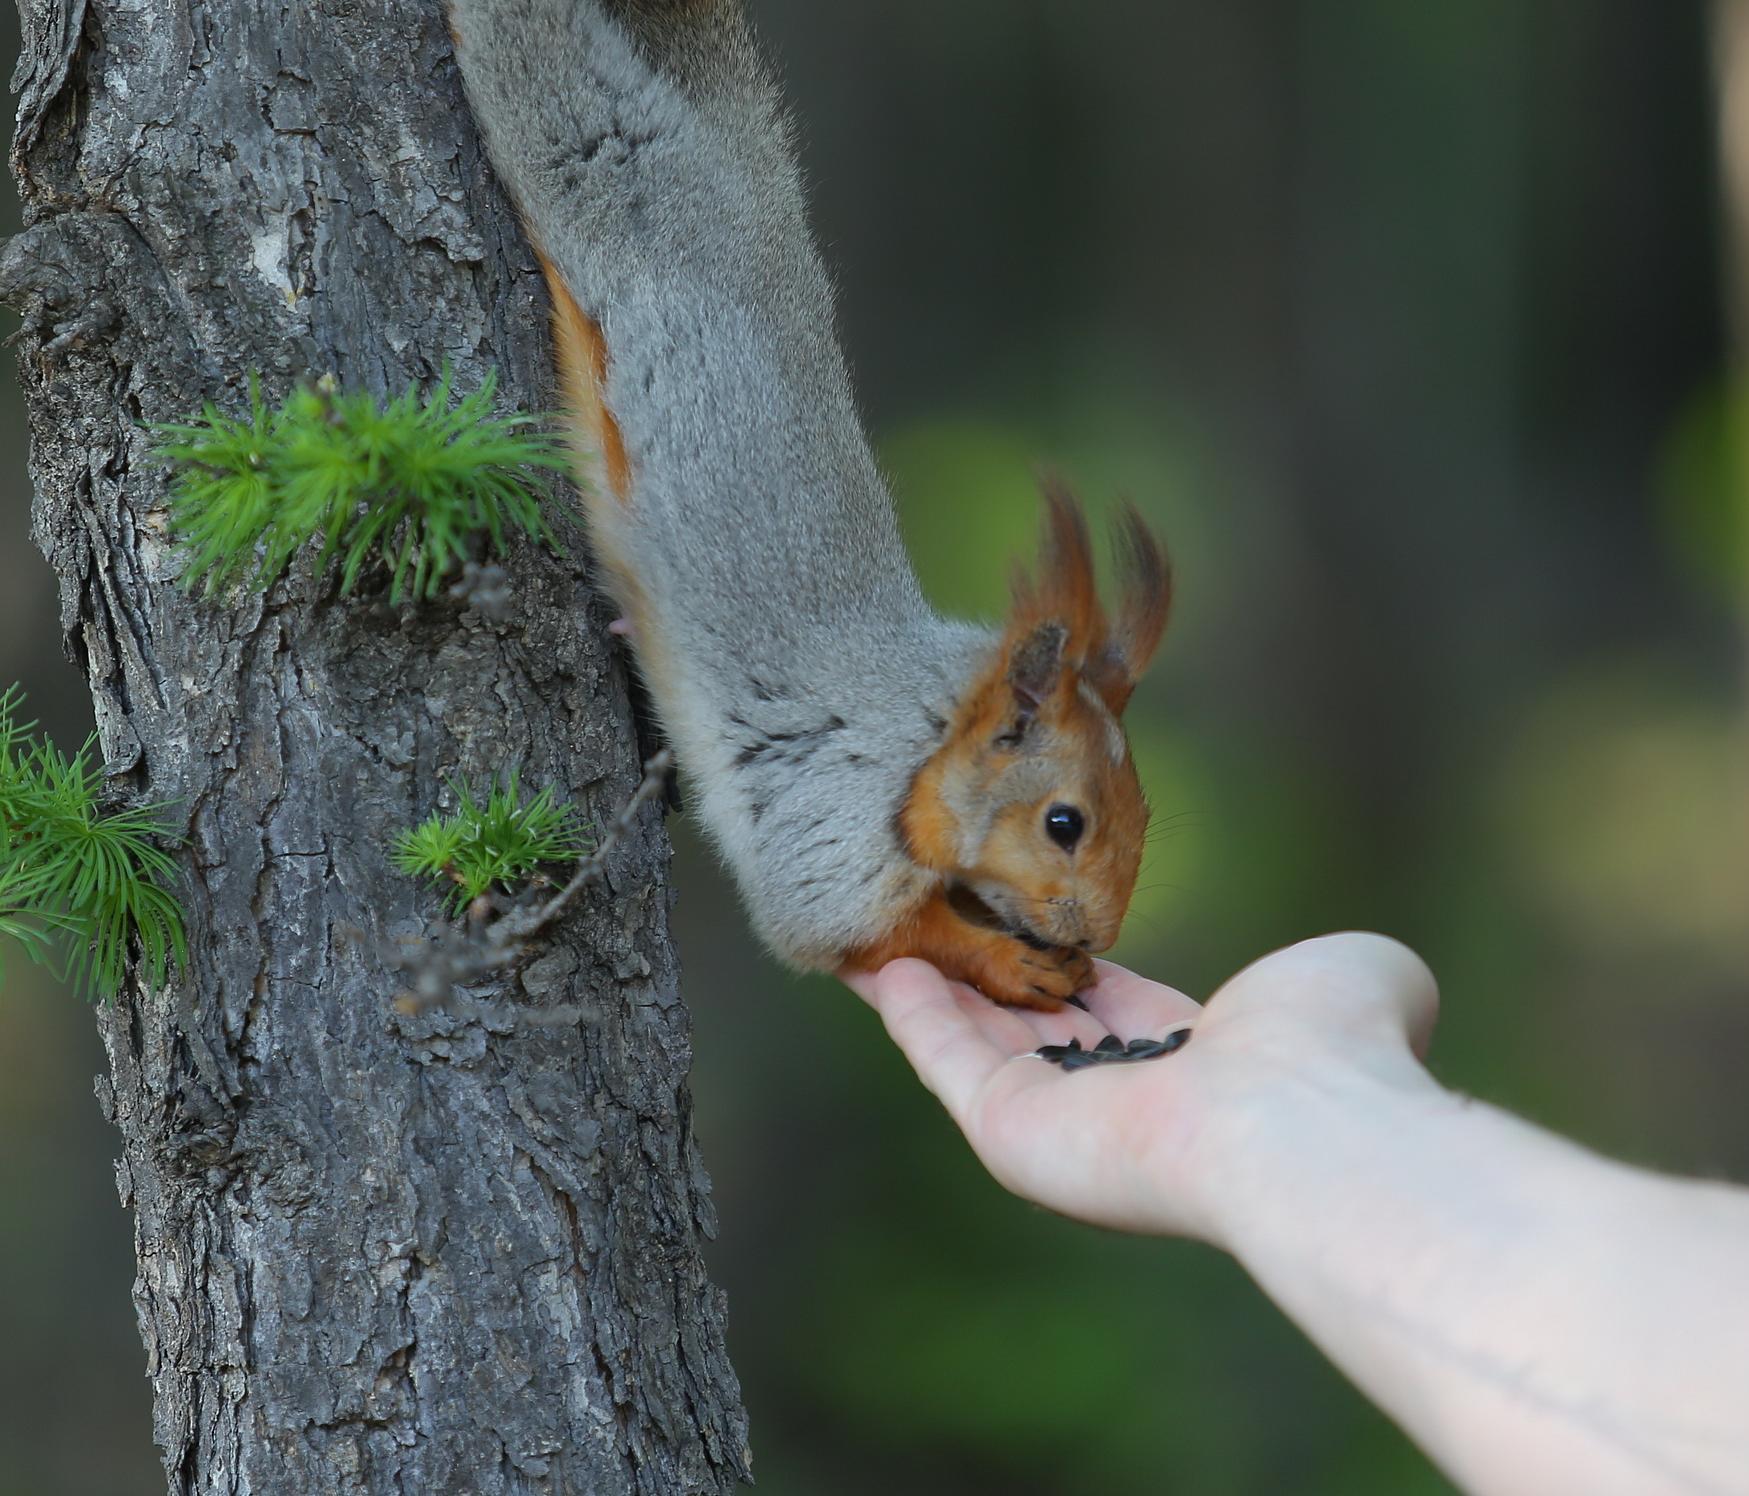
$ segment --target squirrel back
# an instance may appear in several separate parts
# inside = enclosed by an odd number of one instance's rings
[[[1091,972],[1084,951],[1110,943],[1133,885],[1146,814],[1116,719],[1122,701],[1087,684],[1102,668],[1133,680],[1158,637],[1166,598],[1163,555],[1138,521],[1129,527],[1133,590],[1154,594],[1108,627],[1095,599],[1080,514],[1063,494],[1052,498],[1046,571],[1003,632],[942,619],[927,606],[905,555],[890,498],[863,433],[834,326],[830,280],[806,225],[804,191],[776,88],[733,0],[451,0],[451,23],[464,82],[494,165],[520,208],[552,291],[556,350],[596,549],[664,726],[762,936],[793,965],[826,969],[894,954],[924,954],[1004,1000],[1051,1005]],[[1073,794],[1084,828],[1066,854],[1030,804],[1015,811],[963,764],[972,736],[1023,706],[1030,725],[999,724],[1006,754],[1035,760],[1025,794]],[[1006,814],[1027,824],[1002,853],[988,839]],[[1041,776],[1039,752],[1048,736],[1056,767]],[[1056,910],[1103,911],[1053,924]]]

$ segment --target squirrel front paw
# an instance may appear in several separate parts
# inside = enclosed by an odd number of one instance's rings
[[[1000,945],[984,953],[975,972],[962,976],[993,1000],[1006,1005],[1054,1011],[1062,1007],[1067,999],[1094,982],[1093,961],[1087,952],[1073,947],[1051,947],[1041,950],[1013,938],[1005,938]]]
[[[1080,990],[1093,984],[1096,976],[1091,955],[1077,947],[1045,946],[1029,943],[997,927],[967,919],[955,911],[944,891],[933,896],[885,939],[845,952],[845,965],[874,970],[900,957],[916,957],[932,963],[947,977],[975,987],[992,1000],[1005,1005],[1055,1011]]]

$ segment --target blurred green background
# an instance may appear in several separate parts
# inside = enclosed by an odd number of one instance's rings
[[[842,282],[842,326],[924,581],[944,609],[996,613],[1011,556],[1032,543],[1036,462],[1064,468],[1094,505],[1133,495],[1174,545],[1182,602],[1160,662],[1130,709],[1139,758],[1166,835],[1156,843],[1119,958],[1201,995],[1264,949],[1334,927],[1379,927],[1416,944],[1442,977],[1446,1009],[1433,1060],[1443,1079],[1619,1155],[1668,1168],[1749,1179],[1749,731],[1748,402],[1732,371],[1731,299],[1707,9],[1681,0],[1391,0],[814,4],[755,3],[802,120],[820,231]],[[1224,1260],[1195,1245],[1115,1239],[1049,1218],[1000,1194],[855,1000],[828,980],[789,980],[754,949],[725,882],[681,822],[680,929],[697,1026],[696,1102],[724,1228],[714,1250],[751,1417],[760,1490],[769,1494],[1416,1493],[1449,1489]],[[102,1060],[88,1011],[9,958],[0,1014],[0,1493],[161,1490],[130,1303],[131,1231],[109,1179],[114,1143],[89,1094]],[[69,747],[90,724],[82,683],[59,658],[51,578],[29,542],[22,414],[9,359],[0,386],[0,669]]]

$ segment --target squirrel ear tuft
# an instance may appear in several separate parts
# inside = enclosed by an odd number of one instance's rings
[[[1055,693],[1064,671],[1064,651],[1069,637],[1067,628],[1059,622],[1048,621],[1037,625],[1008,650],[1006,678],[1018,705],[1029,714]]]
[[[1050,617],[1066,628],[1065,654],[1072,660],[1082,660],[1097,652],[1104,644],[1105,622],[1098,598],[1089,533],[1082,508],[1061,478],[1047,473],[1042,482],[1045,511],[1038,586],[1031,594],[1035,618]]]
[[[1114,619],[1108,620],[1097,595],[1088,531],[1081,507],[1060,479],[1049,475],[1043,481],[1045,520],[1037,578],[1017,572],[1013,606],[1007,630],[1007,680],[1024,710],[1033,710],[1055,691],[1066,669],[1078,671],[1115,716],[1122,713],[1164,632],[1172,599],[1171,571],[1165,549],[1133,505],[1123,505],[1113,537],[1121,599]]]
[[[1088,530],[1079,505],[1059,479],[1044,478],[1044,526],[1036,575],[1017,568],[1013,585],[1013,602],[1006,630],[1007,679],[1024,707],[1037,707],[1055,691],[1065,667],[1079,669],[1084,660],[1105,646],[1106,624],[1097,598]]]
[[[1165,548],[1132,504],[1124,504],[1114,536],[1114,550],[1121,591],[1120,604],[1105,647],[1088,662],[1086,676],[1114,714],[1122,714],[1136,684],[1159,645],[1169,617],[1173,593],[1171,567]]]

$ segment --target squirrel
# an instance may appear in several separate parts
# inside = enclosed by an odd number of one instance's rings
[[[1114,943],[1138,875],[1148,811],[1119,719],[1165,628],[1172,586],[1164,548],[1132,508],[1117,525],[1122,601],[1109,615],[1097,596],[1086,521],[1061,485],[1046,483],[1043,554],[1035,577],[1018,577],[1011,611],[999,630],[941,618],[925,601],[901,541],[891,499],[864,435],[835,329],[831,280],[811,237],[789,123],[738,0],[449,0],[449,21],[464,89],[493,166],[519,209],[551,294],[555,357],[593,548],[659,719],[762,939],[797,969],[867,968],[917,955],[1000,1003],[1053,1010],[1094,980],[1090,954]]]

